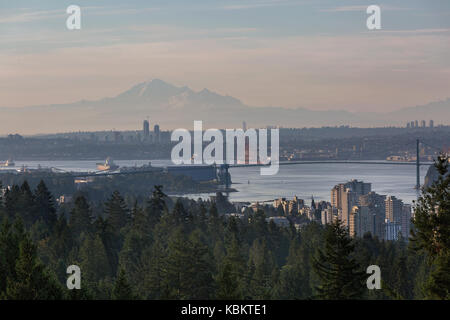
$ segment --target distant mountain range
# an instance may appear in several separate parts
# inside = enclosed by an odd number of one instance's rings
[[[403,125],[410,120],[433,119],[439,123],[450,120],[450,99],[431,103],[421,106],[410,107],[387,113],[367,112],[350,112],[342,110],[315,111],[304,108],[291,109],[279,107],[253,107],[245,105],[239,100],[230,96],[224,96],[206,89],[196,92],[187,87],[178,87],[157,79],[147,82],[143,82],[116,96],[94,101],[81,100],[75,103],[34,106],[18,108],[0,108],[0,134],[13,133],[29,134],[34,133],[49,133],[75,131],[121,130],[140,129],[142,120],[149,116],[151,125],[158,123],[163,130],[169,128],[192,128],[194,120],[203,120],[205,128],[217,127],[222,128],[240,127],[245,120],[250,127],[260,127],[270,125],[277,125],[285,127],[298,127],[333,126],[345,125],[366,127]]]

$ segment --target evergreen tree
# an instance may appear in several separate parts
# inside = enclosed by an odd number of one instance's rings
[[[187,237],[181,227],[175,229],[169,240],[167,254],[167,256],[164,260],[163,288],[167,291],[168,296],[162,298],[177,299],[207,299],[212,296],[214,289],[213,284],[214,262],[212,255],[202,239],[201,232],[197,230],[193,232],[191,236]]]
[[[249,267],[250,272],[249,275],[250,280],[249,287],[250,293],[254,299],[271,299],[271,291],[273,286],[272,277],[274,269],[277,267],[275,261],[273,254],[269,249],[265,238],[255,240],[251,249],[250,248]]]
[[[347,229],[343,226],[341,221],[338,220],[332,224],[328,225],[325,235],[325,246],[324,250],[318,249],[318,254],[313,263],[314,269],[320,279],[321,285],[316,288],[318,293],[317,297],[323,299],[338,299],[338,300],[362,298],[365,284],[365,275],[360,266],[353,257],[354,253],[354,246],[353,241],[350,237]]]
[[[6,215],[4,207],[3,194],[3,190],[2,181],[0,181],[0,224],[6,217]]]
[[[217,287],[218,287],[216,295],[216,299],[232,300],[236,300],[243,299],[242,290],[237,280],[237,277],[233,270],[233,266],[227,260],[220,268],[219,272],[216,278]]]
[[[223,240],[224,228],[224,223],[220,216],[219,216],[217,207],[215,203],[216,202],[212,202],[209,209],[208,223],[207,231],[211,236],[211,241],[214,243],[218,241]]]
[[[6,218],[2,224],[1,222],[0,229],[0,293],[4,292],[6,291],[7,281],[9,279],[14,279],[15,275],[15,268],[16,262],[19,256],[19,244],[21,240],[25,237],[23,226],[20,220],[16,221],[13,227]]]
[[[66,299],[71,300],[93,300],[95,299],[95,295],[93,291],[88,287],[86,286],[82,286],[81,289],[77,289],[69,290],[66,296]]]
[[[150,226],[153,228],[160,220],[163,214],[167,209],[165,198],[167,197],[162,190],[163,186],[159,185],[155,185],[152,194],[152,196],[148,202],[146,210],[149,221]]]
[[[245,263],[245,259],[239,241],[234,237],[231,242],[230,246],[224,259],[223,264],[219,266],[219,272],[216,278],[217,286],[217,290],[216,297],[219,299],[225,299],[232,300],[243,299],[245,296],[245,276],[247,272]]]
[[[105,204],[105,210],[106,216],[115,233],[117,233],[129,222],[130,218],[129,211],[127,206],[123,198],[118,191],[114,191],[111,197]]]
[[[131,285],[128,283],[124,269],[120,269],[119,273],[116,279],[114,287],[112,293],[112,299],[115,300],[133,300],[136,298],[133,292]]]
[[[432,269],[426,288],[426,293],[428,298],[439,299],[450,299],[450,275],[449,271],[450,267],[450,175],[448,170],[449,164],[449,158],[441,154],[436,161],[435,165],[439,174],[438,180],[433,183],[431,187],[423,191],[416,205],[414,219],[414,228],[412,231],[412,244],[415,249],[420,252],[424,252],[427,256]]]
[[[80,267],[83,272],[83,277],[89,285],[93,284],[104,278],[111,277],[112,273],[111,266],[110,266],[106,251],[100,236],[96,235],[97,236],[89,236],[85,238],[79,252]]]
[[[263,210],[259,209],[258,209],[256,213],[253,214],[250,218],[250,223],[252,226],[253,236],[255,239],[258,238],[265,238],[268,233],[268,224],[266,220],[266,216]]]
[[[166,259],[164,259],[164,270],[166,271],[163,277],[163,288],[167,290],[168,296],[162,298],[175,299],[188,299],[190,296],[191,283],[192,277],[192,259],[189,254],[189,246],[187,238],[183,231],[179,226],[172,234],[168,243],[168,254]]]
[[[103,244],[112,274],[116,274],[118,266],[119,253],[122,247],[122,234],[118,235],[113,228],[108,220],[106,220],[99,216],[94,223],[96,232],[100,238]]]
[[[91,233],[93,230],[91,209],[85,197],[83,196],[79,196],[75,199],[74,206],[71,212],[70,216],[69,225],[76,236],[78,236],[83,233]]]
[[[189,249],[188,253],[191,258],[191,280],[190,299],[209,299],[214,296],[215,288],[215,284],[213,280],[213,276],[215,272],[215,267],[214,258],[208,246],[205,244],[204,235],[199,229],[195,229],[189,237],[188,241]]]
[[[17,215],[23,219],[24,224],[27,228],[32,226],[37,219],[35,212],[36,207],[35,206],[35,201],[34,196],[26,179],[22,184],[20,188],[20,196],[18,200],[17,209],[16,215]]]
[[[193,217],[191,213],[187,210],[185,209],[181,199],[177,199],[177,200],[174,207],[172,211],[172,216],[176,227],[181,226],[185,233],[188,234],[192,229]]]
[[[158,236],[153,243],[150,249],[144,250],[141,260],[141,272],[144,276],[144,285],[143,292],[145,296],[151,299],[160,299],[169,296],[169,288],[165,279],[166,275],[166,271],[165,267],[166,263],[166,249]]]
[[[19,186],[15,185],[14,184],[11,188],[6,190],[4,198],[4,211],[6,215],[6,216],[10,221],[14,221],[19,210],[20,201],[21,193]]]
[[[396,292],[397,296],[406,299],[412,299],[412,282],[411,273],[407,261],[406,250],[402,250],[402,252],[397,252],[393,267],[394,278],[392,286],[393,290]]]
[[[68,225],[65,217],[62,214],[57,220],[49,241],[52,249],[53,257],[54,260],[61,259],[65,260],[68,258],[69,254],[73,247],[74,241],[72,233]]]
[[[292,239],[289,248],[289,252],[286,264],[281,268],[279,278],[275,288],[275,298],[282,299],[304,299],[310,297],[312,293],[310,283],[310,264],[312,251],[309,247],[307,241],[300,241],[300,236],[299,236]]]
[[[200,230],[207,230],[208,219],[207,214],[207,209],[204,203],[201,199],[199,199],[200,203],[199,209],[198,211],[198,215],[196,215],[197,219],[196,224]]]
[[[144,279],[144,275],[142,271],[142,266],[141,264],[143,251],[145,250],[145,242],[140,234],[134,230],[130,230],[127,234],[125,238],[124,244],[120,252],[119,257],[119,265],[121,270],[122,268],[128,276],[129,281],[134,287],[138,287],[142,283]]]
[[[9,252],[5,252],[8,256],[6,262],[10,265],[6,267],[6,287],[4,291],[0,293],[1,298],[11,300],[50,300],[63,298],[63,292],[60,285],[49,271],[40,261],[37,256],[36,246],[32,242],[28,234],[24,232],[19,221],[19,225],[16,224],[15,229],[16,234],[8,236],[9,230],[7,225],[2,230],[2,239],[9,238],[7,245],[9,245]]]
[[[425,287],[427,298],[435,299],[450,300],[450,254],[447,252],[443,252],[435,258],[434,264]]]
[[[136,200],[133,207],[131,212],[132,222],[132,230],[138,234],[144,239],[147,241],[150,241],[153,228],[151,225],[151,223],[147,212],[140,207]]]
[[[224,241],[227,247],[231,245],[234,239],[235,240],[239,242],[243,240],[241,235],[240,232],[240,221],[238,218],[234,217],[229,217],[226,222],[225,237],[225,241]]]
[[[43,180],[41,180],[36,189],[34,197],[35,198],[37,218],[41,218],[47,225],[51,230],[54,226],[56,222],[57,218],[56,214],[56,210],[53,197],[47,188]]]

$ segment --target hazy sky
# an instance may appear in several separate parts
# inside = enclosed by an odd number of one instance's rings
[[[68,102],[114,96],[139,82],[159,78],[175,85],[188,86],[195,90],[208,89],[238,98],[248,105],[267,106],[304,107],[317,110],[332,109],[344,109],[352,111],[387,111],[450,97],[450,0],[358,1],[314,0],[168,0],[150,1],[82,0],[23,1],[0,0],[0,106],[10,107]],[[380,5],[382,30],[369,31],[366,26],[366,7],[372,4]],[[66,8],[73,3],[81,7],[81,30],[66,30]]]

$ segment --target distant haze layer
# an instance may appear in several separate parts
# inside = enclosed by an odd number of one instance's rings
[[[387,113],[369,112],[352,112],[335,110],[323,111],[316,111],[305,108],[259,107],[247,106],[234,97],[221,95],[206,89],[195,91],[186,86],[182,87],[175,86],[158,79],[140,83],[114,97],[91,101],[84,100],[67,104],[34,106],[17,108],[0,108],[0,134],[17,133],[26,134],[66,132],[72,131],[123,130],[141,129],[142,120],[149,118],[151,125],[159,124],[162,130],[181,128],[192,129],[194,120],[202,120],[205,128],[226,128],[241,127],[243,120],[251,127],[279,126],[288,127],[312,127],[345,125],[367,127],[404,125],[411,120],[434,120],[436,124],[447,124],[450,117],[450,99],[431,103],[422,106],[410,107]]]

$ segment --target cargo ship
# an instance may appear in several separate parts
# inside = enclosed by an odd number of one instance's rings
[[[9,159],[3,162],[0,162],[0,166],[3,167],[11,167],[15,166],[15,164],[13,160]]]
[[[105,162],[106,163],[97,163],[97,169],[101,171],[113,171],[118,169],[119,167],[119,166],[115,164],[113,160],[109,157],[108,157]]]
[[[161,167],[155,167],[151,165],[151,162],[147,163],[149,164],[145,164],[139,167],[138,168],[136,164],[134,167],[121,167],[120,170],[121,173],[126,173],[145,172],[163,172],[165,168]]]

